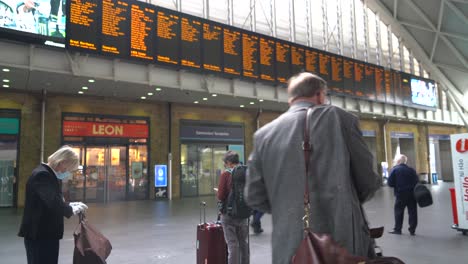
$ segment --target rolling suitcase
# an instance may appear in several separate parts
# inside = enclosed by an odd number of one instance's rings
[[[206,203],[202,202],[200,206],[200,223],[197,227],[197,240],[196,244],[197,252],[197,264],[223,264],[227,263],[227,246],[224,237],[223,229],[220,222],[218,221],[211,223],[206,223],[206,213],[205,211]],[[202,206],[203,208],[203,223],[202,221]]]

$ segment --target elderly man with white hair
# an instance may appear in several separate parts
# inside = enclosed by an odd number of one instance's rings
[[[393,230],[388,233],[401,235],[404,216],[405,207],[408,207],[409,223],[408,231],[414,236],[417,225],[417,204],[413,192],[415,185],[418,183],[419,179],[414,169],[406,165],[407,161],[407,156],[400,154],[394,158],[394,166],[390,174],[388,181],[388,185],[394,188],[395,200],[394,210],[395,218],[395,225]]]

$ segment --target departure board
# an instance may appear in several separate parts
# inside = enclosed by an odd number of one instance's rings
[[[260,79],[268,81],[275,81],[275,67],[274,69],[275,61],[275,41],[272,39],[264,37],[260,37],[259,43],[260,53],[259,51],[260,57]]]
[[[346,58],[343,58],[343,92],[347,95],[355,95],[354,92],[354,61],[350,59]]]
[[[163,9],[159,8],[157,12],[157,34],[156,43],[157,61],[170,64],[177,65],[179,64],[179,55],[180,33],[180,13],[172,11],[167,9]]]
[[[102,33],[101,38],[101,44],[100,51],[103,53],[108,53],[123,57],[128,57],[130,48],[129,47],[130,43],[127,41],[129,37],[128,35],[130,31],[130,22],[129,15],[131,6],[126,2],[118,0],[102,0],[102,10],[101,29]]]
[[[180,62],[181,66],[187,66],[185,67],[200,69],[201,67],[201,41],[202,27],[202,23],[200,19],[186,16],[182,15],[180,20],[181,32],[181,42]]]
[[[393,84],[394,90],[395,100],[395,104],[403,104],[403,98],[401,92],[401,76],[400,72],[396,71],[393,70],[392,73]]]
[[[389,103],[394,104],[395,102],[394,92],[392,76],[392,71],[390,70],[384,70],[384,76],[385,94],[385,98],[387,103]]]
[[[319,70],[319,65],[318,67],[319,62],[318,57],[319,57],[319,53],[317,50],[307,49],[305,52],[305,70],[308,72],[310,72],[318,75],[319,73],[318,68]]]
[[[343,57],[342,57],[338,55],[332,55],[330,56],[331,60],[331,77],[329,82],[329,86],[332,91],[338,94],[342,94],[344,93],[343,80]]]
[[[276,46],[275,44],[276,50],[276,80],[281,83],[287,83],[288,79],[290,78],[291,72],[290,65],[291,61],[289,60],[291,59],[290,54],[290,44],[286,42],[278,41],[276,41]]]
[[[222,72],[222,54],[223,50],[222,33],[223,33],[221,24],[209,23],[205,22],[203,25],[203,42],[202,48],[203,64],[203,68],[210,71],[218,72]]]
[[[411,105],[412,103],[412,102],[411,95],[412,97],[411,90],[411,86],[410,82],[411,78],[411,75],[406,73],[401,73],[401,95],[403,102],[404,105]]]
[[[67,34],[67,47],[80,50],[97,51],[99,47],[98,36],[100,36],[100,25],[99,25],[101,13],[100,11],[102,7],[99,3],[93,0],[71,0],[69,7],[70,8],[68,20],[67,30],[73,34]]]
[[[242,76],[257,79],[259,78],[259,39],[258,35],[251,34],[247,33],[242,33],[242,53],[243,65]]]
[[[319,75],[327,82],[331,80],[331,59],[330,54],[325,53],[321,52],[320,54],[319,52]]]
[[[130,16],[131,20],[130,41],[130,56],[137,59],[141,59],[153,61],[155,52],[154,40],[154,36],[152,32],[156,27],[156,10],[150,6],[143,3],[136,2],[131,5],[131,12]]]
[[[355,96],[361,97],[365,97],[365,70],[365,62],[355,61],[354,64],[354,90]]]
[[[291,45],[291,76],[304,71],[305,69],[305,51],[304,47],[293,45]]]
[[[223,29],[223,42],[224,72],[229,74],[236,75],[240,75],[242,68],[241,45],[241,32],[233,28],[227,28],[227,27]]]
[[[374,65],[369,64],[365,64],[365,81],[364,79],[365,86],[364,84],[365,90],[364,88],[366,98],[371,100],[375,100],[376,93],[375,90],[375,69]]]
[[[385,90],[384,68],[379,66],[375,66],[375,84],[376,100],[381,102],[385,102],[386,91]]]

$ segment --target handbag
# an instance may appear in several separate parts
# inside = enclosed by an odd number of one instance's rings
[[[79,217],[79,223],[77,227],[74,232],[74,237],[75,245],[73,257],[73,264],[106,264],[106,259],[110,254],[112,247],[108,239],[93,226],[88,223],[84,214],[80,212]]]
[[[424,185],[419,183],[417,184],[416,184],[413,191],[415,199],[419,207],[421,207],[421,208],[429,206],[433,204],[433,201],[432,196],[430,190]]]
[[[309,124],[312,114],[313,109],[311,107],[307,109],[304,131],[304,140],[302,146],[304,152],[305,166],[305,181],[304,204],[304,210],[305,214],[303,218],[304,228],[304,237],[292,258],[291,263],[294,264],[374,264],[405,264],[397,258],[391,257],[384,257],[373,259],[369,259],[365,257],[353,255],[334,241],[330,234],[318,234],[313,232],[310,228],[310,203],[308,182],[307,178],[309,170],[309,159],[312,147],[310,143]],[[380,228],[375,230],[371,230],[371,235],[378,236],[378,234],[384,231]]]

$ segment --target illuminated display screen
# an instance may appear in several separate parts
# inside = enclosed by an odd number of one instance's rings
[[[291,76],[304,71],[305,67],[305,48],[294,45],[291,45]]]
[[[285,42],[276,41],[276,78],[278,82],[283,83],[287,83],[288,79],[290,78],[291,72],[290,65],[291,61],[290,52],[290,44]]]
[[[275,41],[272,39],[266,38],[264,37],[260,37],[260,73],[260,78],[263,80],[271,81],[275,81],[275,67],[274,69],[275,61]]]
[[[411,91],[411,95],[412,103],[424,106],[431,107],[437,107],[437,99],[438,95],[436,87],[433,81],[416,78],[411,77],[410,81]]]
[[[37,42],[52,41],[60,43],[65,43],[66,31],[67,1],[29,0],[0,0],[0,27],[1,35],[13,38],[22,41],[27,41]],[[80,16],[77,11],[84,13],[88,10],[93,10],[96,6],[92,1],[80,0],[84,4],[80,6],[81,11],[77,10],[75,3],[77,2],[72,0],[70,5],[72,5],[74,10],[75,19],[80,20]]]
[[[156,43],[157,61],[175,65],[179,64],[179,55],[180,33],[180,14],[172,11],[161,9],[157,11],[157,36]]]
[[[274,85],[286,83],[291,76],[303,71],[311,72],[318,75],[327,81],[330,91],[339,96],[351,96],[366,100],[428,108],[437,107],[437,91],[434,81],[429,80],[379,66],[308,47],[204,19],[146,3],[141,1],[119,0],[70,0],[67,4],[68,12],[66,38],[67,49],[129,59],[136,59],[149,63],[157,63],[178,69],[183,68],[258,81],[263,81]],[[4,7],[3,25],[0,30],[15,29],[16,18],[9,13],[8,7]],[[42,30],[47,37],[62,31],[65,36],[64,26],[57,22],[55,31],[36,23],[35,30]],[[63,6],[59,6],[57,11],[55,4],[49,13],[58,15],[58,20],[63,21],[62,10]],[[56,19],[51,15],[49,19]]]
[[[241,31],[230,28],[224,28],[223,32],[223,36],[224,66],[224,72],[229,74],[236,75],[241,75],[242,66],[241,45]]]
[[[242,33],[242,49],[243,71],[243,76],[251,78],[258,79],[259,75],[259,61],[258,57],[259,53],[259,37],[256,35],[246,33]]]
[[[206,21],[203,25],[203,43],[202,48],[203,64],[203,68],[210,71],[218,72],[222,72],[222,55],[223,51],[222,30],[222,26],[219,24],[208,23]]]
[[[201,68],[201,45],[202,23],[199,19],[183,16],[181,18],[181,46],[180,65],[197,69]]]

